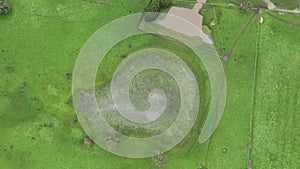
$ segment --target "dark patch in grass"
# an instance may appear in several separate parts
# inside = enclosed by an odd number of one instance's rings
[[[15,92],[13,93],[7,93],[7,98],[9,99],[9,103],[7,103],[7,109],[4,109],[2,115],[2,119],[0,119],[0,127],[4,126],[7,128],[19,125],[23,122],[29,120],[34,120],[37,114],[36,111],[38,107],[31,101],[29,96],[28,98],[25,93],[21,93]],[[22,84],[22,86],[26,86],[26,82],[25,84]],[[39,105],[37,106],[41,106],[43,105]]]
[[[70,96],[66,103],[68,105],[72,107],[73,107],[73,100],[72,96]]]
[[[51,121],[49,124],[43,123],[45,124],[39,124],[37,128],[38,131],[42,129],[43,128],[50,127],[48,128],[53,128],[54,126],[54,125]]]
[[[6,71],[9,73],[13,73],[14,71],[14,67],[8,66],[7,68],[6,66]],[[3,51],[4,51],[4,50],[3,49]]]
[[[21,94],[23,94],[25,91],[25,89],[27,85],[26,81],[25,83],[24,81],[18,89],[18,93]]]
[[[276,154],[270,153],[269,156],[269,160],[272,161],[277,161],[278,160],[278,156]]]
[[[7,96],[9,95],[5,92],[2,92],[2,96],[6,97]]]
[[[69,81],[72,77],[72,74],[73,73],[69,72],[65,74],[65,76]]]
[[[38,101],[38,98],[34,97],[32,97],[31,100],[34,101]]]
[[[127,58],[129,56],[125,54],[121,56],[123,59]]]
[[[73,123],[77,123],[79,121],[77,119],[73,119]]]

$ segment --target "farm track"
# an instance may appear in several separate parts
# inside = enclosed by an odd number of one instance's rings
[[[208,158],[211,145],[212,141],[213,135],[209,138],[208,142],[207,151],[205,155],[204,164],[206,167],[208,164]]]
[[[291,21],[285,19],[275,15],[269,12],[266,13],[266,14],[284,23],[293,25],[299,27],[300,27],[300,23],[291,22]]]
[[[129,9],[129,8],[123,6],[119,6],[106,3],[104,3],[92,0],[82,0],[83,2],[92,3],[99,5],[105,6],[108,7],[118,8]]]
[[[254,122],[255,108],[256,96],[257,82],[257,78],[258,60],[259,45],[260,33],[260,24],[261,23],[257,22],[257,34],[256,45],[255,60],[254,69],[253,84],[252,101],[252,109],[249,122],[250,129],[249,134],[249,138],[248,153],[247,160],[248,166],[251,166],[252,168],[251,159],[250,155],[251,156],[253,141],[253,134]]]
[[[94,21],[98,19],[90,20],[70,20],[64,19],[61,17],[51,16],[49,15],[35,14],[24,13],[24,15],[33,16],[33,17],[37,17],[41,18],[55,21],[66,24],[80,23],[84,23]]]

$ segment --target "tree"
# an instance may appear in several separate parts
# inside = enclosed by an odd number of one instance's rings
[[[164,9],[165,8],[169,8],[167,7],[171,6],[172,2],[172,0],[160,0],[159,5],[160,3],[160,8]]]
[[[162,10],[167,8],[171,6],[172,4],[172,0],[151,0],[147,6],[144,10],[146,12],[145,15],[145,20],[148,21],[152,21],[156,19],[161,11]]]

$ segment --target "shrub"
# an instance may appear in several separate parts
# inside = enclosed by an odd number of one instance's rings
[[[2,1],[0,1],[0,14],[8,14],[10,11],[10,7],[9,6],[6,2]]]
[[[203,25],[202,28],[203,33],[210,35],[211,34],[211,30],[210,29],[207,25]]]

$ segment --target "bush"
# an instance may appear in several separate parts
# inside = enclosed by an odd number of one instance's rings
[[[144,10],[146,12],[159,12],[161,10],[159,0],[151,0],[150,2]]]
[[[8,4],[6,2],[0,1],[0,14],[8,14],[10,12],[10,8]]]

